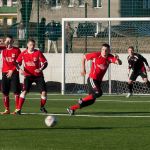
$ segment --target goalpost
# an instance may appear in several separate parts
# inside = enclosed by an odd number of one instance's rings
[[[128,92],[127,87],[127,81],[128,77],[127,72],[128,65],[127,60],[127,48],[130,46],[134,46],[135,50],[136,51],[143,54],[144,57],[146,57],[150,65],[150,54],[149,56],[150,48],[150,17],[145,17],[143,18],[137,17],[134,18],[62,18],[62,81],[61,94],[76,94],[87,93],[86,79],[87,79],[90,68],[90,62],[88,62],[87,67],[87,74],[84,78],[80,75],[81,67],[81,60],[84,53],[99,51],[102,44],[105,43],[109,43],[111,46],[111,51],[113,54],[116,53],[121,57],[119,58],[123,61],[123,65],[119,66],[112,64],[106,73],[102,85],[103,92],[107,94],[120,94]],[[66,53],[67,32],[65,28],[67,22],[71,23],[71,27],[75,29],[75,31],[72,43],[72,52]],[[138,78],[134,85],[134,92],[138,94],[149,94],[150,90],[143,84],[141,78]]]

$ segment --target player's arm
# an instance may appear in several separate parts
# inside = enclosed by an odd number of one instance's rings
[[[144,63],[145,63],[147,71],[150,71],[150,67],[148,63],[146,58],[141,55],[140,56],[141,58]]]
[[[116,55],[112,56],[111,63],[117,64],[118,65],[122,65],[122,61],[120,60],[118,55],[114,54]]]
[[[22,54],[23,56],[23,53],[20,53],[16,61],[15,60],[15,65],[18,71],[23,75],[24,75],[24,69],[23,71],[21,67],[23,59],[23,58]]]
[[[41,63],[42,64],[40,68],[35,70],[35,72],[37,72],[38,73],[43,71],[48,65],[48,63],[44,55],[40,52],[39,54],[39,58]]]
[[[81,69],[81,75],[84,76],[86,75],[86,69],[85,65],[86,63],[86,59],[85,55],[83,55],[82,62],[82,67],[81,65],[82,69],[81,67],[82,71]]]

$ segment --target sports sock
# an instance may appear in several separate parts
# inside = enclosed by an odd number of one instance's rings
[[[75,110],[80,108],[80,106],[81,105],[77,104],[70,107],[71,110]]]
[[[6,110],[9,110],[9,96],[7,95],[3,95],[3,102]]]
[[[18,109],[19,101],[19,94],[15,94],[15,108]]]
[[[47,99],[47,97],[45,96],[41,96],[40,106],[43,107],[45,106]]]
[[[87,96],[83,98],[82,97],[82,101],[86,101],[93,100],[94,99],[92,94],[91,94]]]
[[[128,84],[128,88],[130,94],[131,93],[133,92],[133,84]]]
[[[19,100],[18,108],[17,109],[21,110],[25,100],[25,98],[20,97]]]

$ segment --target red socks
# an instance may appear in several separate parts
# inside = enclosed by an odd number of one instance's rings
[[[9,110],[9,96],[5,95],[3,95],[3,102],[6,110]]]
[[[25,99],[25,98],[20,97],[19,100],[18,108],[16,108],[20,110],[22,107],[24,103]]]
[[[19,95],[15,94],[15,108],[18,109],[19,101]]]
[[[40,103],[41,107],[44,107],[46,103],[46,99],[42,99],[42,97]]]

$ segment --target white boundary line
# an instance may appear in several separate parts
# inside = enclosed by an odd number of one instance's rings
[[[24,115],[38,115],[47,116],[51,115],[58,116],[62,116],[77,117],[85,117],[100,118],[150,118],[150,116],[138,115],[134,115],[136,116],[132,115],[81,115],[83,114],[79,115],[81,114],[77,115],[71,116],[68,114],[56,114],[50,113],[46,114],[40,113],[21,113]]]
[[[102,99],[104,100],[99,99],[95,101],[98,102],[112,102],[125,103],[150,103],[150,100],[125,100],[127,99],[123,100],[114,100],[108,99],[106,100]],[[76,99],[71,99],[73,98],[69,99],[46,99],[49,101],[79,101]],[[29,100],[33,100],[37,99],[37,100],[41,98],[33,98],[27,97],[26,100],[28,101]],[[12,97],[11,99],[13,99]]]

